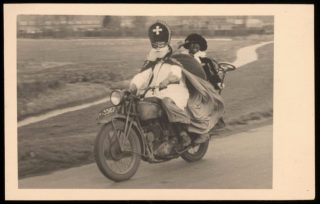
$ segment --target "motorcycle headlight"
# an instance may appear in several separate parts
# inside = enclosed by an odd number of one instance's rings
[[[121,102],[123,97],[123,93],[120,91],[114,91],[111,93],[110,100],[113,105],[119,105]]]

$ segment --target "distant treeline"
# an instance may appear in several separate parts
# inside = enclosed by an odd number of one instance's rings
[[[23,15],[18,17],[17,26],[17,36],[20,38],[61,38],[92,37],[147,37],[147,30],[149,25],[157,20],[160,17],[128,16],[90,16],[54,15],[35,16],[33,15]],[[167,22],[171,29],[173,37],[180,36],[184,36],[188,33],[196,32],[208,36],[234,36],[256,34],[269,34],[273,33],[273,18],[251,17],[241,16],[243,17],[162,17],[159,19]]]

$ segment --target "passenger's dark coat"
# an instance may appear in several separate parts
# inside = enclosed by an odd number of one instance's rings
[[[181,66],[188,86],[190,95],[188,102],[187,110],[189,114],[191,119],[191,123],[188,128],[189,132],[193,132],[199,134],[207,133],[211,130],[222,116],[224,112],[224,103],[222,98],[218,92],[210,83],[206,78],[206,74],[198,61],[191,56],[186,54],[178,54],[176,55],[172,55],[171,59],[170,59],[172,63],[176,63]]]
[[[218,83],[221,83],[222,81],[218,74],[218,63],[214,60],[207,57],[203,57],[202,59],[200,56],[200,60],[205,73],[206,73],[207,80],[213,85],[215,89],[219,90],[220,89],[218,85]]]

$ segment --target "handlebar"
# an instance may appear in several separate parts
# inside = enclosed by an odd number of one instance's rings
[[[143,98],[149,90],[152,90],[153,91],[157,88],[161,89],[160,88],[160,86],[149,86],[151,87],[147,87],[146,89],[142,89],[144,90],[143,94],[142,94],[139,96]]]
[[[223,62],[219,63],[218,64],[218,75],[220,71],[221,73],[222,71],[222,76],[220,76],[221,80],[221,84],[224,84],[226,73],[230,71],[234,71],[236,68],[235,66],[229,63]],[[220,87],[219,94],[221,94],[222,90]]]
[[[143,93],[135,97],[139,98],[143,98],[146,94],[148,91],[157,89],[158,87],[160,91],[167,88],[168,87],[161,88],[160,85],[156,85],[158,86],[150,86],[144,89],[141,89],[141,91],[145,91]],[[180,83],[178,80],[177,82],[171,83],[168,84],[168,86],[172,84],[178,84]]]
[[[151,86],[149,87],[145,88],[147,89],[142,89],[142,91],[145,91],[141,94],[137,95],[133,93],[128,90],[124,90],[124,92],[127,98],[128,97],[134,99],[140,99],[144,97],[146,93],[150,90],[153,90],[157,88],[161,88],[158,86]]]
[[[223,71],[225,73],[230,71],[234,71],[236,68],[235,66],[229,63],[223,62],[217,64],[220,66],[218,67],[219,71]]]

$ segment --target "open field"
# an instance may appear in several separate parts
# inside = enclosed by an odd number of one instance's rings
[[[95,119],[98,112],[103,108],[104,104],[100,104],[80,111],[71,112],[36,123],[22,127],[18,129],[18,146],[19,178],[48,173],[57,170],[91,163],[94,161],[93,154],[93,143],[95,136],[99,129],[99,126],[95,124]],[[223,93],[226,106],[225,120],[227,124],[225,130],[220,132],[219,135],[228,134],[233,131],[240,131],[255,126],[272,123],[273,107],[273,44],[258,49],[259,60],[246,65],[240,69],[230,73],[226,79],[226,87]]]
[[[140,68],[150,47],[148,39],[72,39],[68,40],[46,39],[40,40],[18,39],[17,79],[18,79],[17,89],[18,93],[18,121],[28,116],[35,115],[58,108],[70,106],[98,99],[104,97],[111,87],[120,81],[130,79]],[[247,45],[263,41],[270,40],[271,36],[257,37],[252,36],[245,38],[236,38],[231,41],[208,40],[209,47],[208,51],[208,55],[213,57],[219,61],[234,61],[236,50]],[[177,40],[172,40],[174,46]]]

